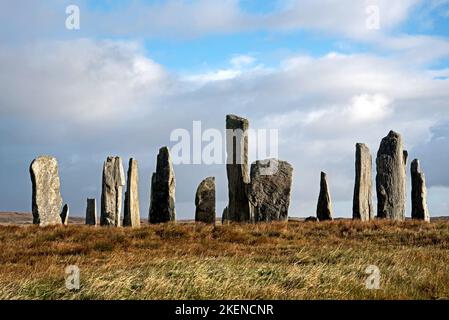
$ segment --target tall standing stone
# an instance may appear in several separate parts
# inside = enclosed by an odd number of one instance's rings
[[[381,142],[376,161],[377,170],[376,183],[377,196],[378,200],[377,207],[377,217],[395,220],[405,220],[406,194],[406,166],[408,153],[403,148],[403,144],[401,135],[391,130],[388,135]]]
[[[317,217],[319,221],[321,221],[332,220],[333,210],[331,198],[326,173],[322,172],[321,173],[320,188],[320,192],[317,207]]]
[[[136,228],[140,227],[140,218],[139,195],[139,187],[138,166],[138,161],[132,158],[129,160],[129,164],[127,176],[127,189],[125,193],[124,217],[123,221],[123,225],[126,226],[136,227]]]
[[[33,223],[41,226],[54,225],[58,225],[62,224],[61,217],[60,218],[62,203],[62,199],[60,191],[60,181],[58,169],[58,164],[56,158],[48,156],[42,156],[34,159],[30,166],[30,173],[32,184],[32,203]]]
[[[86,214],[86,225],[97,225],[97,218],[96,203],[96,199],[87,199]]]
[[[228,195],[229,200],[227,216],[230,221],[247,222],[253,220],[250,204],[248,197],[247,190],[250,182],[248,160],[248,134],[249,124],[248,120],[234,115],[227,115],[226,120],[226,139],[227,161]]]
[[[176,220],[175,201],[175,177],[170,154],[168,147],[163,147],[158,151],[156,171],[152,176],[151,183],[151,188],[149,218],[149,223],[163,223]]]
[[[125,184],[125,178],[121,157],[108,157],[103,168],[103,177],[101,201],[101,213],[100,224],[103,226],[114,226],[119,227],[121,223],[120,219],[122,202],[123,188]]]
[[[249,190],[249,199],[254,211],[254,218],[256,222],[287,221],[290,202],[292,181],[293,172],[293,168],[288,162],[275,159],[255,161],[251,166],[251,182]]]
[[[356,144],[355,181],[353,204],[353,219],[358,219],[364,221],[374,220],[374,213],[372,199],[372,156],[368,147],[363,143]]]
[[[430,222],[430,217],[427,204],[427,192],[425,176],[421,169],[420,164],[418,159],[415,159],[411,164],[412,195],[412,218],[418,220],[422,220]]]
[[[69,213],[69,208],[68,204],[65,204],[63,207],[62,211],[60,215],[62,224],[67,226],[68,225]]]
[[[215,177],[208,177],[200,183],[197,189],[195,199],[196,212],[195,213],[195,222],[202,222],[211,224],[215,224],[216,216],[216,200]]]

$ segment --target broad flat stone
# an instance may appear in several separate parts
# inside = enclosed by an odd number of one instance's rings
[[[96,203],[96,199],[87,199],[86,214],[86,225],[97,225],[97,216]]]
[[[293,168],[288,162],[275,159],[268,159],[254,162],[251,166],[251,183],[249,189],[249,199],[254,211],[254,218],[256,222],[287,221],[290,202],[293,172]]]
[[[228,203],[228,219],[232,221],[243,222],[253,221],[252,211],[248,197],[247,191],[250,181],[248,161],[248,134],[249,124],[248,120],[234,115],[227,115],[226,120],[226,137],[227,163],[228,193],[229,202]]]
[[[319,221],[321,221],[332,220],[333,210],[331,198],[326,173],[322,172],[321,171],[320,192],[317,207],[317,217]]]
[[[121,224],[121,207],[122,203],[123,187],[125,184],[125,179],[122,161],[120,157],[108,157],[103,168],[103,178],[101,202],[101,211],[100,224],[103,226],[112,226],[119,227]]]
[[[365,144],[359,143],[356,145],[355,182],[353,202],[353,219],[358,219],[364,221],[374,220],[374,214],[372,198],[372,156],[368,147]]]
[[[152,176],[151,183],[151,194],[150,196],[151,200],[149,214],[149,223],[163,223],[177,220],[176,219],[175,202],[175,177],[170,154],[168,147],[163,147],[158,151],[156,171]]]
[[[125,193],[124,217],[123,224],[125,226],[130,226],[134,228],[140,227],[139,187],[138,166],[137,160],[131,158],[129,161],[129,164],[127,176],[127,189]]]
[[[412,219],[421,220],[428,222],[430,222],[430,217],[428,208],[427,203],[427,194],[426,181],[425,176],[421,169],[420,164],[418,159],[415,159],[411,164],[411,169],[412,191]]]
[[[401,135],[393,131],[391,131],[381,142],[376,161],[377,171],[376,181],[377,199],[378,197],[377,217],[401,221],[405,219],[406,197],[406,166],[408,154],[403,148],[403,144]]]
[[[61,217],[61,221],[63,225],[68,225],[69,213],[69,208],[68,204],[65,204],[63,207],[60,217]]]
[[[62,203],[62,199],[60,191],[60,181],[58,169],[58,164],[56,158],[48,156],[41,156],[32,161],[30,168],[30,173],[32,184],[32,203],[33,223],[41,226],[56,225],[62,224],[61,217],[60,218]]]
[[[196,210],[195,215],[195,222],[201,222],[211,224],[215,224],[216,216],[216,202],[215,177],[208,177],[201,182],[198,187],[196,192],[195,201]]]

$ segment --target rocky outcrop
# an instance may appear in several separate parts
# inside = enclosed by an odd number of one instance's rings
[[[411,164],[411,169],[412,191],[411,195],[412,199],[412,219],[421,220],[428,222],[430,222],[430,217],[428,208],[427,203],[427,192],[425,176],[421,169],[420,164],[418,159],[415,159]]]
[[[62,203],[62,199],[60,191],[60,181],[58,169],[58,164],[56,158],[48,156],[42,156],[34,159],[30,166],[30,173],[32,184],[32,203],[33,223],[41,226],[56,225],[62,224],[61,217],[60,218]]]
[[[328,185],[327,177],[326,173],[322,172],[321,171],[320,192],[317,207],[317,217],[319,221],[333,220],[332,219],[333,211],[331,198]]]
[[[140,219],[139,188],[138,165],[138,161],[132,158],[129,160],[129,164],[127,176],[127,189],[125,193],[124,215],[123,224],[125,226],[130,226],[134,228],[140,227]]]
[[[228,205],[228,216],[229,220],[239,222],[247,222],[253,220],[252,213],[248,197],[247,190],[250,180],[248,162],[248,134],[249,124],[248,120],[234,115],[228,115],[226,118],[226,139],[227,161],[228,195],[229,200]]]
[[[391,131],[381,142],[376,161],[377,170],[376,183],[377,196],[378,200],[377,207],[377,217],[395,220],[405,220],[406,194],[406,166],[408,154],[403,149],[403,144],[401,135],[393,131]]]
[[[60,215],[62,224],[67,226],[68,225],[69,213],[69,208],[68,204],[65,204],[63,207],[62,211]]]
[[[176,220],[175,201],[175,177],[170,154],[168,147],[163,147],[158,151],[156,171],[152,176],[151,183],[151,188],[149,218],[149,223],[163,223]]]
[[[96,199],[87,199],[86,214],[86,225],[97,225],[97,218],[96,203]]]
[[[353,202],[353,219],[358,219],[364,221],[374,220],[374,213],[372,199],[372,157],[369,149],[365,144],[359,143],[356,145],[355,182]]]
[[[263,160],[254,162],[251,166],[251,182],[248,193],[250,202],[254,213],[254,218],[256,222],[284,221],[288,221],[288,213],[290,202],[293,172],[293,168],[288,162],[275,159]]]
[[[103,226],[112,226],[119,227],[121,224],[121,207],[122,203],[123,187],[125,184],[125,178],[121,157],[108,157],[104,164],[103,171],[101,203],[101,213],[100,224]]]
[[[200,183],[197,189],[195,199],[196,212],[195,213],[195,222],[201,222],[211,224],[215,224],[216,214],[216,200],[215,181],[215,177],[208,177]]]

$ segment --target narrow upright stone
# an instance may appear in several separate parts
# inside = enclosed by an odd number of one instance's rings
[[[86,214],[86,225],[97,225],[97,218],[96,203],[96,199],[87,199]]]
[[[216,216],[216,200],[215,181],[215,177],[208,177],[200,183],[197,189],[195,199],[196,212],[195,213],[195,222],[202,222],[211,224],[215,224]]]
[[[425,176],[421,169],[420,164],[418,159],[415,159],[411,164],[412,196],[412,219],[421,220],[428,222],[430,222],[430,217],[427,204],[427,192]]]
[[[364,221],[374,220],[374,213],[372,199],[372,156],[368,147],[363,143],[356,144],[355,181],[353,204],[353,219],[358,219]]]
[[[322,172],[321,171],[320,191],[317,208],[317,217],[319,221],[332,220],[333,211],[331,198],[328,185],[326,173]]]
[[[249,189],[249,199],[254,211],[254,218],[256,222],[287,221],[290,202],[293,172],[293,168],[288,162],[275,159],[262,160],[252,163],[251,168],[251,183]]]
[[[226,139],[227,161],[228,195],[229,200],[228,207],[228,219],[232,221],[243,222],[253,221],[252,212],[248,198],[247,189],[250,182],[248,160],[248,135],[249,123],[246,119],[233,115],[226,116]]]
[[[149,218],[149,223],[163,223],[176,220],[175,201],[175,177],[170,154],[168,147],[163,147],[158,151],[156,171],[152,176],[151,183],[151,188]]]
[[[408,153],[403,148],[403,144],[401,135],[391,130],[390,132],[381,142],[376,161],[377,170],[376,183],[377,196],[378,200],[377,207],[377,217],[395,220],[405,220],[406,194],[406,166]]]
[[[134,228],[140,227],[140,218],[139,195],[139,187],[138,166],[138,161],[132,158],[129,160],[129,164],[127,176],[127,189],[125,193],[124,217],[123,224],[125,226],[130,226]]]
[[[58,225],[62,224],[61,217],[60,218],[62,203],[62,199],[60,191],[60,181],[58,169],[58,164],[56,158],[48,156],[41,156],[32,161],[30,168],[30,173],[32,184],[32,203],[33,223],[41,226],[54,225]]]
[[[108,157],[104,164],[103,171],[102,196],[101,197],[101,213],[100,224],[103,226],[114,226],[119,227],[121,223],[120,219],[122,202],[123,188],[125,184],[125,178],[121,157]]]
[[[63,207],[60,217],[61,217],[61,221],[63,225],[68,225],[69,213],[69,208],[68,204],[65,204]]]

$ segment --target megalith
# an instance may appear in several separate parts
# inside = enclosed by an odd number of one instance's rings
[[[372,198],[372,156],[370,150],[365,144],[357,143],[356,148],[355,175],[355,183],[353,201],[353,219],[358,219],[362,221],[374,220],[374,214]]]
[[[412,214],[412,219],[421,220],[428,222],[430,222],[430,217],[428,208],[427,203],[427,192],[425,176],[421,169],[419,159],[412,160],[411,167],[412,193],[411,192]]]
[[[96,203],[96,199],[89,199],[88,197],[87,201],[86,212],[86,219],[85,221],[86,225],[97,225],[97,218]]]
[[[253,209],[254,220],[257,222],[288,221],[288,213],[290,202],[293,172],[293,168],[288,162],[275,159],[268,159],[254,162],[251,166],[251,181],[248,194],[251,205]]]
[[[41,226],[56,225],[62,224],[61,215],[62,199],[60,191],[60,181],[58,169],[58,164],[56,158],[48,156],[41,156],[32,161],[30,168],[30,173],[32,184],[32,203],[33,223]]]
[[[130,158],[127,175],[127,189],[125,193],[124,215],[123,224],[125,226],[129,226],[135,228],[140,227],[140,220],[139,187],[138,164],[137,160]]]
[[[216,198],[215,177],[208,177],[201,182],[198,187],[196,192],[195,201],[196,210],[195,213],[195,222],[201,222],[211,224],[215,224],[216,216]]]
[[[104,164],[103,171],[101,203],[101,211],[100,224],[103,226],[112,226],[119,227],[121,224],[121,210],[123,191],[123,187],[125,184],[125,179],[122,161],[120,157],[108,157]]]
[[[319,221],[333,220],[333,210],[331,198],[326,173],[322,172],[321,171],[320,190],[319,197],[317,207],[317,217]]]
[[[64,225],[68,225],[69,213],[69,208],[68,204],[65,204],[63,207],[62,211],[60,215],[62,224]]]
[[[403,143],[401,135],[391,130],[388,135],[382,139],[376,161],[377,173],[376,177],[377,203],[377,214],[378,218],[383,218],[395,220],[405,220],[406,194],[406,166],[408,154],[403,148]]]
[[[175,176],[169,150],[167,147],[161,147],[157,159],[156,172],[153,173],[151,181],[150,207],[149,214],[149,223],[163,223],[177,220],[176,219],[175,202]]]

